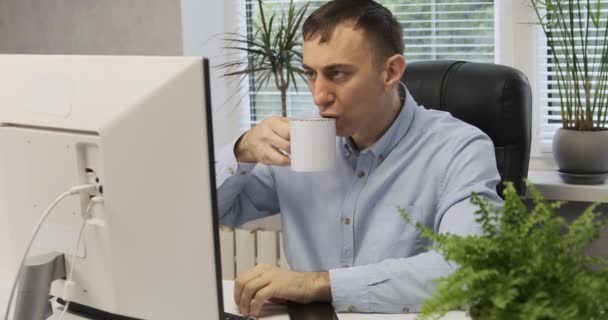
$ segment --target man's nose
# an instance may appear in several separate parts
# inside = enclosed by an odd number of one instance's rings
[[[321,77],[317,78],[312,87],[312,91],[313,99],[314,103],[320,108],[327,107],[332,104],[335,97],[331,89],[330,84],[326,80]]]

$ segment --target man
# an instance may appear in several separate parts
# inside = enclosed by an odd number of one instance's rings
[[[336,118],[337,141],[337,161],[335,170],[324,173],[300,173],[289,170],[289,158],[279,150],[289,150],[289,120],[281,117],[269,117],[244,134],[232,145],[223,150],[216,165],[221,223],[234,226],[280,212],[282,216],[285,252],[292,271],[262,264],[239,276],[235,283],[235,300],[243,315],[258,315],[265,301],[272,299],[301,302],[331,301],[337,311],[399,313],[416,311],[435,288],[434,280],[451,272],[454,267],[435,251],[426,251],[429,244],[399,214],[397,207],[404,208],[410,217],[438,231],[456,234],[477,234],[481,231],[473,216],[476,209],[468,200],[473,192],[500,204],[495,188],[499,179],[491,140],[479,130],[452,117],[449,113],[427,110],[419,106],[400,81],[405,69],[402,28],[389,11],[372,0],[333,0],[315,11],[303,24],[303,65],[311,92],[321,116]]]

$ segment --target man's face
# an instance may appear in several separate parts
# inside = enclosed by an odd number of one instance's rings
[[[363,134],[373,123],[384,93],[381,67],[375,61],[375,57],[370,42],[366,37],[362,29],[353,30],[354,23],[348,22],[337,25],[329,41],[324,43],[319,43],[320,36],[316,35],[311,39],[303,42],[303,66],[314,101],[322,116],[335,118],[337,135],[342,136],[351,136]]]

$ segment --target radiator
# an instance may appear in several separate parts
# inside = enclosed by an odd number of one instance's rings
[[[285,268],[289,268],[284,258],[282,240],[282,232],[274,231],[235,229],[224,227],[220,227],[220,238],[221,260],[222,276],[224,280],[232,280],[239,275],[260,263],[269,264]]]

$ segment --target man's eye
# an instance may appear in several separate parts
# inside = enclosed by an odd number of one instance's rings
[[[313,73],[315,72],[309,71],[305,71],[304,74],[306,78],[310,80],[313,79],[315,74]]]
[[[328,78],[333,79],[338,79],[343,78],[346,74],[345,72],[336,70],[332,70],[334,71],[329,71],[327,74]]]

